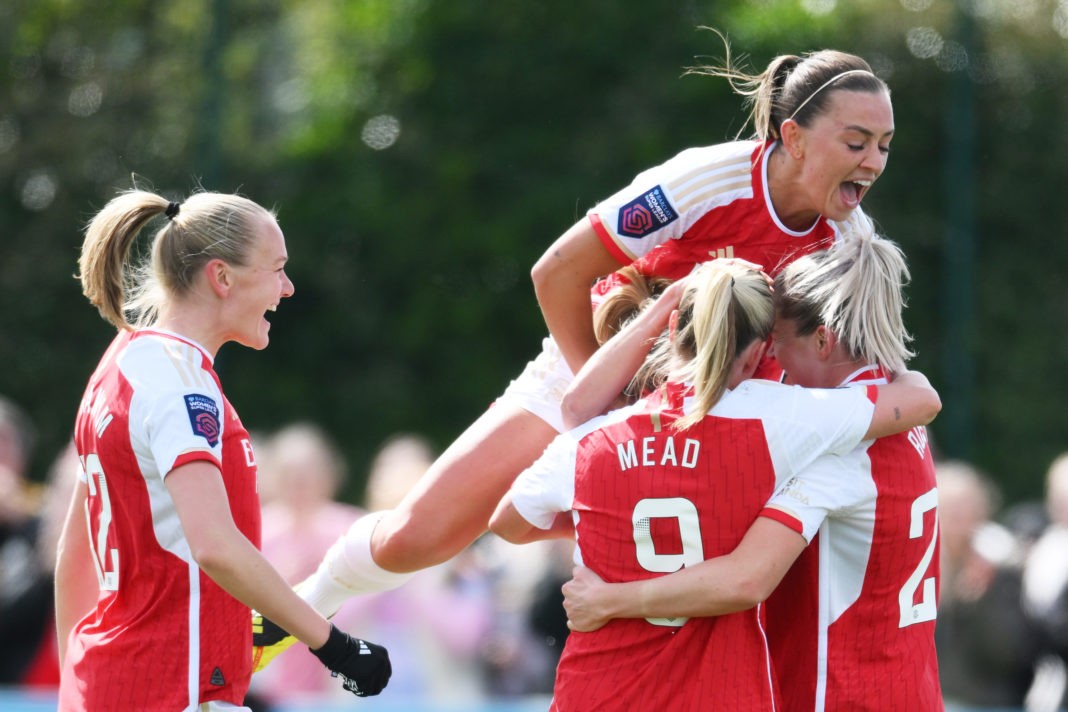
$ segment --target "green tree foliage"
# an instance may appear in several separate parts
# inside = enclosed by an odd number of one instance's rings
[[[266,431],[298,418],[321,422],[341,441],[353,469],[348,497],[359,500],[364,468],[378,443],[399,430],[421,432],[443,447],[484,409],[539,348],[544,329],[528,275],[539,254],[592,204],[682,148],[726,140],[743,130],[744,106],[724,80],[682,75],[687,66],[723,58],[720,40],[698,26],[717,26],[757,69],[775,55],[835,46],[867,57],[892,86],[898,131],[888,170],[865,204],[887,234],[903,245],[914,270],[907,321],[917,337],[917,365],[943,390],[945,411],[932,430],[943,455],[970,458],[997,478],[1010,499],[1039,496],[1045,465],[1067,445],[1058,365],[1068,362],[1063,281],[1068,250],[1056,234],[1065,223],[1063,131],[1068,24],[1063,2],[968,3],[973,32],[965,37],[955,4],[925,0],[693,0],[656,6],[632,2],[434,3],[424,0],[196,0],[167,6],[124,0],[103,8],[60,0],[18,1],[0,6],[0,354],[5,367],[0,390],[27,406],[43,431],[39,471],[68,435],[83,384],[112,333],[83,300],[73,276],[84,221],[118,190],[138,184],[178,198],[196,187],[242,193],[277,208],[289,247],[296,294],[272,318],[272,345],[262,353],[227,346],[217,364],[227,390],[250,429]],[[948,267],[945,246],[958,193],[972,185],[974,272],[962,279]],[[951,88],[963,78],[974,100],[973,172],[955,177],[947,148],[962,129],[947,119],[965,106]],[[973,306],[970,316],[946,311],[957,286]],[[950,377],[957,364],[964,368],[963,387]]]

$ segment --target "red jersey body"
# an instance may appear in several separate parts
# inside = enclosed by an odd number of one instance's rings
[[[870,423],[873,405],[862,390],[811,391],[764,381],[748,381],[726,394],[702,421],[682,432],[670,426],[693,403],[678,385],[557,437],[538,461],[518,477],[511,491],[513,507],[532,524],[547,529],[557,512],[572,511],[576,529],[576,559],[608,581],[634,580],[668,573],[733,550],[778,486],[827,451],[844,453],[856,447]],[[570,634],[558,667],[552,710],[776,710],[778,703],[760,607],[740,613],[705,619],[614,620],[596,632]]]
[[[768,633],[776,672],[787,712],[929,712],[943,710],[934,639],[939,559],[937,501],[934,467],[925,429],[921,427],[874,441],[846,456],[822,459],[816,466],[824,472],[807,471],[784,487],[771,501],[804,519],[820,521],[817,534],[766,603]],[[853,378],[864,383],[881,382],[881,372],[871,369]]]
[[[117,336],[91,378],[76,418],[75,442],[89,492],[87,511],[92,549],[101,589],[96,608],[76,624],[70,639],[62,678],[59,709],[64,712],[122,710],[190,710],[202,702],[219,700],[242,705],[251,675],[251,631],[249,610],[206,576],[195,562],[163,479],[176,467],[201,459],[220,468],[232,514],[239,529],[258,547],[260,523],[255,464],[248,433],[221,390],[210,356],[199,346],[173,334],[154,331],[132,331]]]

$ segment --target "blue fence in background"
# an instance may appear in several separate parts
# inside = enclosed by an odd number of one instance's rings
[[[328,703],[321,702],[273,707],[271,712],[351,712],[356,709],[378,712],[545,712],[549,705],[549,697],[538,697],[443,703],[420,698],[394,699],[385,696],[340,703],[332,701]],[[12,689],[0,688],[0,712],[56,712],[56,698],[54,694]],[[974,708],[948,705],[945,712],[1025,712],[1021,709]]]
[[[377,712],[545,712],[549,705],[549,697],[534,697],[514,699],[495,699],[465,702],[455,702],[443,703],[421,698],[390,698],[386,696],[362,699],[353,698],[351,702],[311,702],[304,704],[271,707],[271,712],[351,712],[356,709]],[[57,706],[55,693],[0,688],[0,712],[56,712]]]

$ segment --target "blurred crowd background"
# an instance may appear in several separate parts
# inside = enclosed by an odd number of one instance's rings
[[[724,80],[682,75],[689,65],[723,59],[723,46],[706,25],[726,33],[739,60],[760,68],[777,55],[831,47],[862,54],[891,86],[897,130],[887,171],[865,201],[866,210],[907,253],[912,271],[906,322],[916,338],[913,366],[929,374],[945,406],[930,432],[940,461],[943,574],[939,635],[946,697],[970,706],[1055,709],[1064,695],[1068,618],[1062,587],[1068,577],[1064,450],[1068,450],[1063,365],[1068,362],[1067,202],[1060,196],[1068,174],[1068,0],[728,0],[448,3],[414,0],[192,0],[177,4],[11,0],[0,4],[0,431],[0,686],[51,686],[50,579],[56,520],[72,478],[67,445],[80,392],[113,332],[86,304],[73,277],[84,222],[118,190],[140,186],[180,199],[196,188],[239,192],[278,209],[297,293],[272,318],[272,344],[263,354],[224,348],[215,365],[246,425],[259,433],[266,550],[297,581],[359,510],[396,499],[424,465],[490,403],[537,349],[545,329],[527,275],[538,255],[593,203],[683,148],[722,141],[743,131],[744,107]],[[571,555],[558,546],[505,547],[487,536],[462,556],[389,595],[355,602],[343,612],[362,635],[388,644],[399,660],[390,693],[442,700],[521,699],[545,694],[564,634],[557,594]],[[296,652],[275,664],[302,683],[289,685],[266,673],[254,689],[265,706],[321,689]]]

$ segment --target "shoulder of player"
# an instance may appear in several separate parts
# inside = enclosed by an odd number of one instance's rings
[[[866,398],[864,388],[848,387],[823,389],[807,388],[761,379],[748,379],[726,394],[712,410],[712,414],[727,417],[775,417],[779,415],[796,418],[796,408],[803,408],[805,403],[825,401],[830,398],[838,399],[844,402]]]
[[[150,386],[154,389],[168,390],[172,388],[184,389],[209,386],[215,382],[209,357],[200,347],[193,343],[161,332],[143,331],[135,334],[126,345],[117,359],[118,366],[124,377],[134,386],[143,385]]]

